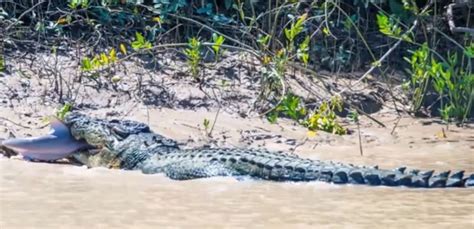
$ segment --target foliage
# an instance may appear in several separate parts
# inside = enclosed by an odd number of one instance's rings
[[[196,79],[198,79],[199,69],[199,65],[201,61],[201,43],[198,38],[193,37],[188,40],[188,48],[184,50],[185,55],[187,56],[188,62],[192,76]]]
[[[465,120],[472,116],[472,59],[474,55],[474,44],[467,34],[455,34],[450,31],[445,19],[445,6],[454,1],[378,0],[315,1],[250,1],[236,0],[216,1],[156,0],[152,1],[132,0],[70,0],[66,1],[53,0],[35,5],[37,1],[8,1],[0,5],[0,27],[3,28],[0,39],[9,50],[29,45],[41,47],[57,46],[82,45],[91,56],[81,57],[81,71],[88,72],[115,66],[116,58],[115,48],[109,52],[99,53],[114,47],[123,55],[134,56],[142,51],[154,55],[163,47],[178,47],[184,42],[189,42],[185,51],[192,76],[198,79],[202,58],[200,37],[213,36],[211,47],[217,61],[222,52],[223,43],[257,55],[264,66],[261,76],[261,100],[274,103],[281,100],[281,106],[286,107],[270,115],[282,115],[297,120],[307,120],[309,115],[314,118],[307,126],[333,131],[338,128],[332,122],[335,117],[331,102],[327,102],[310,114],[298,114],[298,110],[304,107],[299,99],[288,94],[292,90],[284,85],[295,72],[303,69],[301,76],[309,76],[308,72],[317,72],[323,68],[335,71],[363,70],[370,64],[382,72],[392,69],[410,68],[409,82],[405,85],[412,95],[413,110],[417,111],[425,106],[428,93],[434,93],[438,98],[441,116],[446,120]],[[400,44],[388,59],[378,60],[394,43]],[[401,63],[396,61],[401,56],[407,56],[408,63]],[[472,20],[461,19],[466,27],[472,27]],[[0,56],[0,71],[5,68],[4,56]],[[387,37],[383,39],[376,35],[377,31]],[[112,82],[120,81],[120,77],[113,77]],[[328,90],[334,89],[324,81]],[[463,18],[461,13],[454,18]],[[417,49],[409,54],[408,49]],[[391,38],[402,42],[395,42]]]
[[[472,107],[474,87],[474,74],[467,68],[462,68],[457,53],[448,54],[447,59],[440,61],[435,58],[430,51],[426,42],[419,49],[415,50],[410,58],[405,58],[406,61],[410,63],[411,69],[409,70],[411,77],[409,85],[413,93],[413,102],[415,111],[419,110],[424,100],[424,95],[432,88],[438,95],[440,103],[440,113],[443,119],[448,121],[454,118],[461,122],[465,121],[472,111]],[[473,59],[468,56],[464,57],[468,59]]]
[[[290,28],[285,28],[284,31],[285,36],[288,42],[288,43],[287,47],[290,52],[294,49],[294,41],[298,35],[302,32],[304,27],[304,23],[307,18],[307,14],[303,14],[303,15],[299,17],[296,21],[296,22],[291,23],[291,24]]]
[[[359,113],[355,110],[351,110],[349,113],[348,117],[352,122],[357,123],[359,122]]]
[[[309,47],[310,37],[308,36],[307,35],[305,39],[302,43],[301,42],[297,51],[297,55],[298,59],[304,63],[306,65],[308,64],[309,60],[309,55],[308,50],[309,52]]]
[[[262,35],[260,34],[257,40],[257,42],[260,46],[261,50],[267,50],[269,46],[269,44],[271,37],[270,35]]]
[[[449,121],[454,119],[462,123],[468,119],[472,112],[474,92],[474,79],[472,71],[472,59],[474,52],[474,46],[472,41],[464,47],[458,43],[453,39],[448,39],[462,49],[462,54],[456,51],[449,50],[442,54],[431,48],[428,42],[421,44],[416,43],[414,38],[409,37],[408,33],[402,33],[401,29],[395,21],[395,16],[388,17],[384,14],[379,13],[377,16],[377,22],[380,32],[389,37],[402,40],[420,46],[416,51],[410,51],[412,56],[403,58],[410,64],[409,75],[411,76],[409,81],[404,87],[409,89],[412,95],[413,111],[418,112],[425,104],[427,99],[426,94],[434,92],[438,98],[439,104],[439,112],[443,120]],[[420,11],[415,1],[411,0],[402,0],[403,8],[416,15],[420,21],[423,16],[427,16],[425,12]],[[430,107],[435,104],[429,104]],[[460,54],[462,57],[458,58]]]
[[[390,19],[387,15],[380,13],[378,14],[377,15],[377,22],[379,29],[379,31],[385,35],[390,37],[404,40],[408,42],[412,42],[412,39],[408,36],[404,34],[402,34],[402,30],[397,23]]]
[[[472,59],[474,59],[474,41],[471,41],[469,45],[469,46],[466,47],[464,52],[467,57],[467,58]]]
[[[57,109],[56,116],[59,120],[64,120],[65,116],[68,112],[72,111],[73,105],[69,103],[65,103],[58,111]]]
[[[152,48],[152,44],[149,41],[145,40],[144,36],[141,33],[137,32],[135,34],[135,41],[132,42],[131,45],[134,50],[146,49],[150,49]]]
[[[411,67],[411,78],[409,83],[413,90],[413,110],[419,110],[422,104],[423,98],[428,86],[429,80],[429,73],[428,68],[429,70],[428,60],[429,62],[428,47],[426,43],[422,47],[415,51],[413,53],[410,59],[405,57],[405,60],[410,63]]]
[[[210,120],[206,118],[204,118],[203,123],[203,125],[207,134],[208,130],[209,132],[210,124]]]
[[[313,131],[319,130],[335,134],[342,135],[347,134],[347,130],[339,124],[335,111],[342,111],[342,100],[338,97],[334,97],[329,101],[323,101],[321,105],[309,115],[299,97],[292,94],[287,94],[278,106],[271,112],[267,114],[267,120],[272,123],[276,123],[278,117],[282,116],[287,117],[298,122],[300,124],[308,128],[308,130]]]
[[[117,61],[117,57],[116,52],[114,48],[112,48],[107,55],[107,53],[101,53],[97,55],[96,55],[91,59],[88,57],[83,58],[81,62],[81,70],[85,72],[95,70],[101,67],[104,67]]]
[[[337,117],[335,111],[342,111],[342,100],[338,97],[333,97],[329,102],[325,101],[321,104],[317,110],[306,120],[304,124],[311,130],[320,130],[331,133],[341,135],[347,134],[347,130],[343,127],[337,122]]]
[[[90,1],[88,0],[69,0],[69,4],[68,5],[71,9],[76,10],[74,9],[78,9],[78,7],[82,7],[80,8],[85,9],[89,7]]]
[[[215,32],[212,36],[213,43],[212,48],[214,52],[216,60],[217,61],[220,53],[220,49],[222,44],[224,43],[225,39],[222,35],[217,35]]]
[[[284,29],[287,41],[285,47],[280,49],[272,56],[265,55],[263,58],[263,63],[266,68],[264,74],[263,87],[271,92],[279,89],[282,87],[281,82],[286,73],[288,66],[288,62],[297,59],[301,60],[306,66],[309,61],[309,47],[310,37],[306,36],[304,40],[299,45],[295,53],[294,54],[295,40],[303,31],[304,27],[304,23],[307,17],[307,14],[303,14],[295,22],[291,23],[290,27]],[[257,41],[262,51],[266,51],[269,47],[270,42],[272,37],[269,35],[260,35]]]
[[[304,118],[306,114],[306,110],[302,104],[301,105],[301,100],[299,97],[292,94],[287,94],[283,99],[279,105],[271,112],[267,115],[267,119],[272,123],[276,123],[278,117],[282,115],[283,115],[292,119],[296,121],[300,121],[300,119]]]

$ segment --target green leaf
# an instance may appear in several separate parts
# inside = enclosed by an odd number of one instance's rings
[[[219,53],[220,48],[223,43],[224,43],[225,39],[222,35],[217,35],[215,32],[212,37],[213,39],[214,45],[212,45],[212,49],[213,49],[216,55],[220,54]]]
[[[209,119],[205,118],[203,121],[203,125],[207,131],[209,129],[210,121]]]
[[[72,105],[69,103],[65,103],[56,113],[56,117],[61,120],[64,120],[65,115],[72,110]]]
[[[93,69],[92,64],[90,58],[86,57],[81,61],[81,70],[84,71],[91,71]]]
[[[474,59],[474,42],[471,42],[469,46],[465,48],[464,52],[466,56],[472,59],[473,57]]]
[[[142,44],[145,42],[144,36],[140,33],[138,32],[136,32],[135,36],[136,34],[136,41]]]
[[[352,121],[357,123],[358,121],[359,123],[359,115],[357,111],[355,110],[351,110],[349,113],[348,118]]]
[[[306,65],[308,64],[309,58],[309,53],[308,55],[309,47],[310,37],[308,36],[306,36],[305,40],[300,44],[298,49],[297,52],[297,57]]]
[[[257,42],[260,46],[261,49],[267,49],[268,47],[271,36],[269,35],[265,35],[263,36],[260,34],[257,40]]]
[[[134,50],[145,49],[151,49],[152,47],[151,43],[149,41],[145,40],[144,36],[141,33],[137,32],[135,33],[136,37],[135,41],[132,42],[131,45]]]
[[[277,112],[272,112],[268,113],[266,117],[267,117],[267,119],[270,123],[275,124],[277,122],[278,114]]]
[[[390,27],[390,23],[388,18],[387,15],[379,13],[379,14],[376,15],[377,23],[380,32],[388,36],[391,36],[392,34]]]

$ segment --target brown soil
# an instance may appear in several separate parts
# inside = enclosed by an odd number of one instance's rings
[[[56,57],[44,54],[34,58],[28,55],[11,65],[8,73],[0,77],[0,138],[19,137],[44,133],[48,131],[47,125],[43,120],[61,106],[61,101],[73,102],[75,107],[82,112],[100,117],[134,119],[148,123],[155,131],[183,142],[189,147],[205,144],[219,146],[265,147],[275,150],[291,151],[309,157],[340,160],[346,162],[392,166],[405,165],[429,169],[432,165],[443,169],[462,169],[474,171],[472,153],[474,146],[474,130],[471,123],[463,127],[447,126],[434,119],[415,119],[403,113],[397,113],[394,108],[404,108],[391,94],[402,95],[396,87],[376,82],[373,76],[356,85],[353,77],[320,76],[333,85],[331,90],[323,90],[324,86],[318,79],[305,76],[298,72],[290,73],[286,81],[292,91],[304,98],[307,104],[316,103],[328,98],[335,90],[345,90],[344,97],[353,104],[370,114],[373,119],[362,116],[360,129],[363,157],[360,151],[357,126],[344,117],[339,120],[352,132],[347,136],[338,136],[319,131],[316,136],[309,136],[306,129],[290,120],[279,119],[278,124],[271,124],[257,113],[262,110],[255,106],[260,88],[260,69],[253,58],[241,53],[227,53],[219,63],[206,63],[203,84],[199,83],[188,74],[186,62],[176,54],[166,53],[155,63],[150,59],[138,59],[134,62],[123,62],[110,71],[103,71],[98,80],[83,77],[78,69],[78,63],[72,55]],[[203,127],[203,119],[209,119],[211,124],[216,121],[210,137]],[[119,76],[122,80],[115,84],[109,80],[114,76]],[[447,162],[452,157],[459,159],[454,164]],[[385,126],[375,123],[374,118]]]
[[[360,130],[363,155],[361,155],[356,125],[343,118],[339,120],[353,132],[349,135],[339,136],[319,131],[315,136],[309,136],[306,129],[287,119],[279,119],[278,124],[271,124],[264,118],[259,117],[255,104],[259,89],[259,73],[251,58],[244,55],[229,55],[219,64],[209,63],[206,69],[206,82],[202,87],[186,74],[186,66],[182,60],[163,55],[170,63],[158,63],[154,69],[143,63],[125,62],[114,71],[95,80],[83,78],[81,84],[77,63],[68,57],[53,58],[39,55],[33,62],[29,56],[10,62],[8,74],[0,75],[0,138],[7,138],[38,135],[48,132],[44,117],[54,114],[63,101],[73,102],[79,111],[99,117],[132,119],[148,123],[154,131],[179,141],[189,147],[204,145],[247,147],[264,147],[269,149],[294,152],[304,157],[392,168],[404,165],[411,168],[444,170],[465,170],[470,173],[474,172],[474,129],[472,123],[463,127],[447,126],[434,119],[417,119],[396,112],[388,88],[396,92],[398,88],[378,84],[373,78],[354,86],[352,77],[326,77],[334,88],[351,88],[344,95],[386,127],[381,126],[365,116],[361,116]],[[87,227],[122,228],[190,227],[197,228],[240,228],[244,227],[301,228],[330,227],[371,228],[389,225],[393,227],[446,228],[472,228],[474,213],[473,191],[469,189],[445,189],[425,190],[339,185],[312,182],[305,184],[245,181],[237,182],[232,178],[217,178],[186,181],[173,181],[160,175],[144,175],[137,172],[96,168],[92,169],[64,164],[29,163],[21,160],[0,158],[0,228],[83,228]],[[316,79],[296,74],[288,77],[287,84],[308,103],[316,103],[330,94]],[[202,123],[204,119],[216,120],[211,136],[207,135]],[[116,74],[123,79],[115,84],[108,79]],[[397,103],[398,110],[404,108]]]

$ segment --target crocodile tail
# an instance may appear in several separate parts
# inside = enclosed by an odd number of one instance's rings
[[[407,171],[405,166],[392,170],[383,170],[376,167],[372,168],[363,168],[345,169],[337,169],[332,172],[332,181],[336,183],[349,183],[373,185],[396,186],[401,186],[421,188],[434,188],[457,187],[463,187],[474,186],[474,174],[464,177],[464,171],[460,171],[453,173],[449,171],[442,172],[435,174],[433,170],[422,172],[418,170],[411,170]]]
[[[271,160],[261,161],[255,158],[254,160],[244,161],[251,164],[250,169],[245,169],[246,174],[256,177],[268,180],[285,181],[322,181],[340,184],[356,184],[392,186],[401,186],[423,188],[465,187],[474,186],[474,173],[469,176],[464,176],[464,171],[460,171],[453,173],[449,171],[443,172],[436,174],[432,171],[407,170],[405,166],[392,170],[379,169],[378,166],[372,167],[364,167],[316,161],[306,159],[292,160]]]

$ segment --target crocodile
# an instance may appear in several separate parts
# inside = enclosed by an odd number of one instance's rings
[[[337,184],[362,184],[376,186],[402,186],[418,188],[469,187],[474,186],[474,174],[464,177],[464,171],[453,172],[447,171],[435,174],[433,170],[423,171],[401,167],[391,170],[378,168],[378,166],[368,167],[329,161],[322,161],[303,158],[294,154],[269,151],[265,149],[249,148],[224,148],[202,147],[189,149],[183,148],[174,140],[153,132],[148,125],[140,122],[128,120],[109,120],[92,117],[78,112],[68,112],[62,121],[53,120],[51,124],[53,131],[47,136],[18,139],[9,139],[2,142],[3,147],[18,152],[28,159],[32,160],[49,161],[69,157],[89,167],[103,167],[130,170],[140,170],[146,174],[163,173],[171,179],[184,180],[217,176],[233,176],[238,177],[245,176],[263,180],[280,181],[322,181]]]

